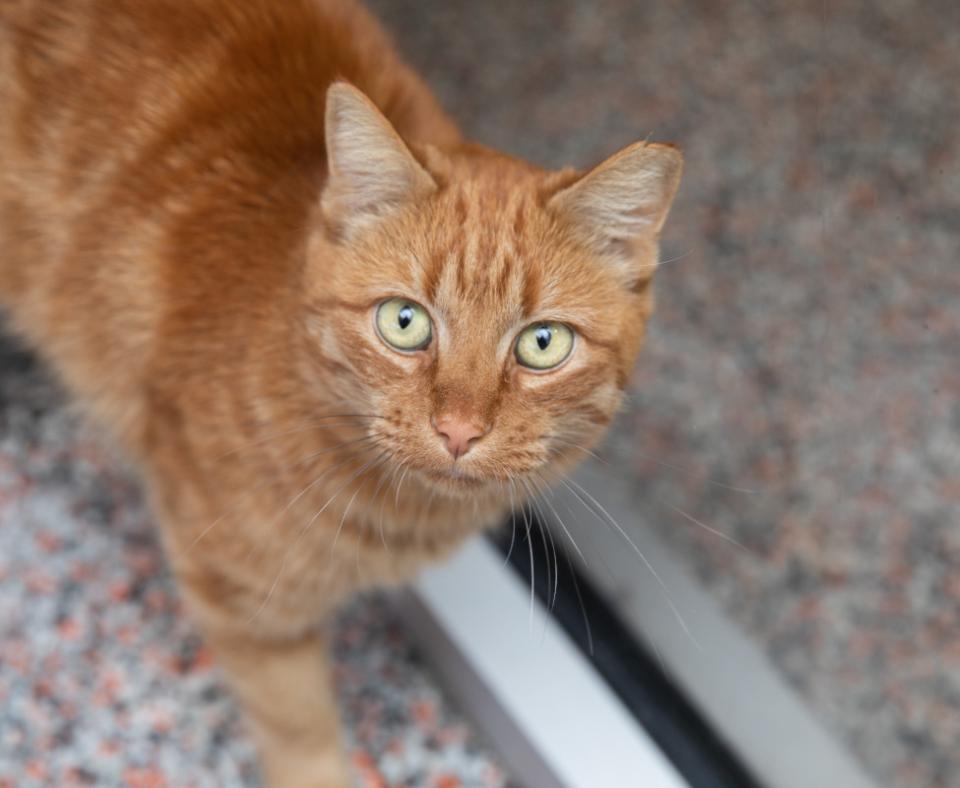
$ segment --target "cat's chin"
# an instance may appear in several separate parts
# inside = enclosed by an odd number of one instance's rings
[[[467,497],[490,489],[496,484],[495,480],[470,473],[456,466],[445,469],[418,469],[421,476],[433,487],[450,495]]]

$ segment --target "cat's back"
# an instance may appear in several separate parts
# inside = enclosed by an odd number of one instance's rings
[[[352,0],[5,0],[0,3],[0,301],[20,329],[52,359],[76,391],[91,396],[120,376],[132,386],[143,380],[169,312],[202,313],[209,336],[241,309],[244,287],[267,289],[258,277],[282,278],[295,231],[318,196],[324,174],[323,112],[326,87],[338,76],[352,81],[375,100],[403,133],[415,140],[446,142],[458,134],[422,83],[397,56],[377,22]]]
[[[35,302],[55,284],[55,274],[82,247],[81,228],[94,223],[102,230],[112,212],[134,208],[133,194],[122,189],[132,183],[137,163],[145,179],[163,163],[143,161],[152,136],[159,135],[183,106],[189,82],[199,86],[208,75],[202,74],[201,61],[213,38],[209,25],[190,23],[190,15],[214,4],[186,2],[173,14],[173,4],[155,0],[100,2],[93,0],[14,0],[0,5],[0,294],[14,311],[22,311],[19,299],[31,296],[31,308],[41,313],[44,305]],[[178,26],[180,54],[176,56],[171,45]],[[107,194],[117,199],[108,205]]]
[[[371,96],[402,133],[416,140],[453,140],[457,133],[418,78],[398,59],[381,27],[353,0],[8,0],[0,4],[0,191],[6,233],[10,233],[10,212],[42,216],[58,224],[96,210],[160,202],[169,191],[180,192],[223,155],[258,157],[267,177],[270,164],[323,162],[323,101],[327,85],[338,76],[350,80]],[[17,280],[17,271],[7,271],[6,281]],[[111,203],[97,206],[108,195]]]

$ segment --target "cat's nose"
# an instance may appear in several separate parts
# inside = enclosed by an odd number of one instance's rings
[[[456,459],[466,454],[477,441],[489,432],[489,427],[481,423],[478,419],[456,415],[443,415],[433,420],[433,425],[437,433],[444,439],[447,450]]]

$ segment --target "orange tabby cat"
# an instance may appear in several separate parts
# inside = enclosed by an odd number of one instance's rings
[[[346,595],[364,584],[403,581],[426,562],[445,556],[469,534],[502,521],[509,501],[530,483],[550,482],[596,440],[617,409],[649,316],[658,237],[679,181],[682,156],[671,146],[637,143],[586,173],[548,172],[465,141],[369,14],[347,0],[7,0],[0,5],[0,296],[17,328],[41,350],[75,393],[130,451],[142,470],[182,592],[245,706],[258,738],[268,782],[276,786],[340,786],[348,783],[317,623]]]

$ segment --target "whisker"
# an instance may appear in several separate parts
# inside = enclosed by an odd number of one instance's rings
[[[190,550],[194,547],[204,538],[223,520],[233,513],[253,494],[275,480],[271,478],[267,478],[258,483],[245,494],[229,509],[221,515],[202,531],[191,543]],[[281,469],[284,472],[291,470],[320,456],[341,449],[345,447],[362,443],[371,442],[375,445],[377,440],[376,436],[368,436],[345,442],[313,453]],[[359,452],[351,452],[351,458]],[[370,446],[360,450],[366,450]],[[308,490],[309,486],[302,491]]]
[[[529,627],[532,633],[534,618],[535,594],[535,574],[534,553],[532,541],[532,528],[528,526],[526,534],[528,548],[530,567],[530,596],[529,619]]]
[[[658,573],[643,553],[620,525],[592,495],[573,479],[564,479],[558,476],[562,482],[584,505],[600,522],[606,522],[613,527],[625,540],[651,573],[661,588],[664,598],[684,632],[694,645],[702,652],[702,647],[693,635],[669,594],[669,590]],[[578,489],[597,508],[595,510],[589,506],[577,492]],[[603,514],[603,518],[598,515],[597,511]]]
[[[556,543],[553,535],[546,523],[542,521],[540,526],[541,534],[546,536],[549,541],[553,564],[553,572],[554,576],[553,593],[550,605],[551,611],[556,609],[557,598],[559,587],[559,564]]]
[[[430,490],[430,494],[424,507],[422,516],[425,518],[428,516],[436,495],[436,487]],[[474,505],[477,502],[474,500]]]
[[[517,516],[515,494],[515,484],[513,479],[508,479],[510,486],[511,516],[510,520],[511,530],[511,538],[504,562],[505,567],[509,562],[515,545],[516,535],[516,520]]]
[[[271,530],[292,507],[301,498],[312,489],[330,473],[347,464],[364,452],[370,450],[375,450],[379,447],[380,442],[377,436],[369,436],[365,439],[360,439],[356,442],[366,440],[371,442],[358,451],[352,452],[341,461],[325,469],[314,479],[296,494],[277,515],[268,522],[267,530]],[[249,560],[255,551],[255,547],[253,545],[245,558]],[[261,553],[267,548],[265,543],[261,547]],[[330,450],[315,453],[315,455],[326,453]]]
[[[399,501],[400,489],[406,477],[409,467],[409,466],[404,468],[399,481],[395,489],[395,495],[394,500],[395,506],[395,510],[399,513]]]
[[[375,503],[379,494],[388,489],[387,479],[395,475],[399,466],[396,465],[391,469],[389,477],[387,473],[381,473],[379,481],[371,497],[371,503]],[[379,533],[381,542],[385,550],[389,550],[385,537],[382,518],[383,508],[383,499],[381,499],[381,504],[379,510]]]
[[[588,643],[588,652],[592,658],[594,655],[594,644],[592,630],[584,603],[575,571],[570,556],[566,551],[562,551],[568,566],[584,624]]]
[[[353,503],[363,486],[362,482],[366,479],[361,479],[361,483],[357,487],[344,509],[330,549],[331,557],[331,561],[343,528],[350,509]],[[366,470],[364,477],[372,471],[382,466],[385,462],[389,461],[389,453],[384,451],[374,460],[372,465],[365,466]]]
[[[679,261],[689,256],[695,250],[691,249],[675,257],[642,266],[639,270],[643,271],[652,270],[656,270],[665,266],[671,263]]]
[[[383,505],[385,501],[388,488],[385,483],[388,478],[388,472],[381,472],[379,481],[371,497],[371,505],[375,504],[379,493],[383,490],[384,494],[379,509],[379,535],[381,543],[385,550],[389,555],[390,549],[386,540],[383,523]],[[358,576],[361,574],[360,559],[360,554],[361,542],[367,531],[367,521],[362,522],[362,530],[359,537],[356,541],[355,559]],[[394,477],[400,465],[394,465],[389,474],[389,478]],[[385,462],[391,460],[388,456]]]
[[[379,455],[365,463],[356,471],[341,485],[336,490],[301,529],[300,534],[306,533],[327,508],[328,508],[344,489],[375,463],[377,463],[384,457],[388,455],[387,451],[382,451]],[[332,555],[333,544],[330,549]],[[336,535],[339,536],[339,527]]]
[[[533,477],[523,481],[528,489],[532,491],[531,500],[536,504],[539,514],[538,525],[543,543],[547,576],[547,598],[550,599],[551,573],[550,557],[547,551],[547,533],[549,529],[545,530],[547,519],[542,509],[537,502],[538,498],[547,504],[545,498],[538,489]],[[549,609],[554,609],[558,590],[559,573],[556,558],[556,549],[551,534],[550,539],[553,550],[554,563],[553,570],[553,588],[552,601],[548,602]]]
[[[663,467],[690,475],[699,475],[695,470],[690,468],[668,462],[655,457],[638,449],[633,449],[634,453],[647,458]],[[761,491],[727,484],[711,478],[704,478],[704,481],[714,486],[731,491],[746,494],[757,494]]]
[[[587,614],[571,559],[566,550],[560,550],[565,558],[570,572],[581,613],[583,619],[588,640],[589,652],[593,656],[593,637]],[[541,496],[553,515],[557,523],[585,566],[589,566],[586,557],[554,505],[547,497]],[[545,487],[549,488],[545,479],[538,472],[534,471],[535,475]],[[554,547],[554,555],[555,567],[559,570],[555,546]],[[557,590],[555,588],[554,607],[556,599]]]
[[[266,607],[273,595],[278,585],[288,560],[290,556],[309,528],[305,527],[300,529],[293,542],[289,545],[284,554],[277,572],[261,604],[248,620],[248,624],[253,622]],[[356,473],[343,485],[334,494],[313,518],[308,525],[312,523],[319,515],[345,487],[349,482],[356,478]],[[314,486],[319,480],[318,478],[298,494],[297,499],[310,487]],[[352,458],[348,459],[328,469],[325,473],[343,465]],[[376,458],[361,467],[361,471],[367,468]],[[382,452],[377,458],[381,457],[387,452]],[[289,508],[288,504],[284,511]]]
[[[266,607],[271,599],[279,583],[288,559],[289,551],[283,557],[279,568],[264,598],[256,610],[248,619],[246,624],[251,625]]]
[[[340,414],[317,417],[296,427],[273,433],[241,446],[223,453],[216,458],[218,461],[235,454],[241,453],[251,448],[265,444],[277,438],[314,429],[328,429],[340,426],[358,426],[356,420],[363,419],[380,419],[385,418],[377,415],[359,414]],[[338,422],[326,422],[325,419],[350,419],[350,421]]]
[[[686,519],[710,533],[732,544],[738,548],[755,556],[755,553],[740,542],[734,538],[718,530],[707,525],[688,513],[670,503],[662,500],[661,503]]]
[[[525,533],[528,546],[530,573],[530,595],[529,618],[529,627],[532,632],[533,624],[534,607],[535,597],[535,571],[531,532],[532,528],[531,523],[528,517],[525,501],[523,506]]]
[[[694,250],[690,249],[674,257],[663,260],[658,262],[658,268],[674,262],[684,259],[690,255]]]
[[[546,539],[542,535],[542,525],[544,518],[542,510],[539,506],[536,497],[536,493],[531,484],[529,479],[520,477],[520,480],[527,492],[528,498],[531,504],[536,509],[536,515],[533,519],[533,523],[541,530],[541,537],[544,549],[546,578],[546,596],[547,604],[549,605],[550,592],[551,586],[551,570],[549,558],[547,551]]]
[[[574,549],[585,564],[587,563],[586,558],[554,506],[551,501],[545,500],[545,502],[554,516],[558,524],[563,530]],[[546,484],[546,480],[540,477],[541,482]]]
[[[559,442],[581,451],[602,463],[609,466],[611,464],[607,460],[595,452],[577,443],[565,439],[558,436],[551,436],[550,440]]]
[[[398,473],[402,467],[402,463],[395,465],[391,473],[390,480],[384,490],[379,509],[379,528],[381,540],[385,548],[389,553],[389,549],[386,538],[383,521],[384,515],[384,507],[389,494],[389,488],[394,482]]]
[[[559,563],[557,557],[556,545],[552,534],[547,526],[548,520],[540,503],[547,503],[546,498],[540,492],[533,478],[528,477],[529,485],[524,484],[528,489],[533,488],[534,492],[531,498],[531,503],[536,509],[538,517],[536,521],[540,532],[543,545],[547,576],[546,581],[546,594],[545,603],[550,610],[555,610],[557,597],[559,589]],[[552,596],[550,591],[551,585],[551,566],[547,543],[548,537],[553,556],[553,569]],[[546,618],[541,636],[546,636]]]
[[[352,453],[350,456],[326,469],[295,496],[288,503],[275,518],[271,521],[272,526],[299,500],[309,491],[313,489],[326,475],[335,470],[352,461],[356,453]],[[375,442],[369,447],[371,450],[377,448],[380,444]]]
[[[572,533],[567,527],[556,508],[552,510],[555,515],[559,524],[585,567],[590,568],[590,564],[573,537]],[[609,575],[615,574],[602,554],[594,555],[592,560],[599,561],[605,572]],[[561,499],[556,503],[561,504],[571,518],[576,518],[577,514],[566,499]],[[540,477],[542,482],[546,485],[549,484],[538,471],[533,472]],[[577,502],[583,505],[583,501],[577,499]]]

